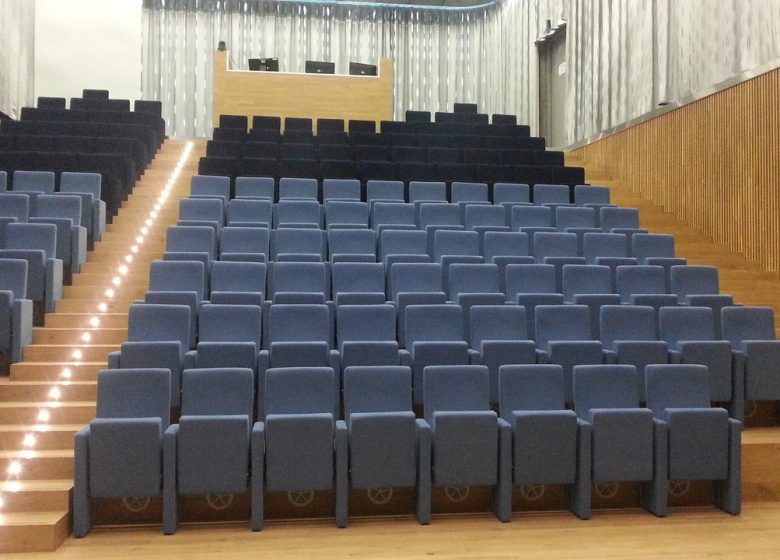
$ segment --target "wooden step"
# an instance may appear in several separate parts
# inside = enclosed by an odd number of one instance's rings
[[[71,491],[74,485],[72,480],[64,479],[60,480],[34,480],[10,481],[0,486],[3,494],[4,509],[16,512],[60,512],[69,510]]]
[[[79,422],[78,424],[61,424],[39,425],[32,428],[28,425],[0,425],[0,446],[7,451],[29,449],[25,444],[25,437],[31,433],[35,439],[34,449],[39,450],[62,449],[68,449],[73,447],[75,433],[85,425]]]
[[[25,512],[17,513],[13,512],[0,514],[0,553],[27,552],[46,552],[56,550],[65,540],[70,533],[70,514],[67,509],[62,511],[46,512]]]
[[[33,344],[81,344],[86,342],[92,344],[120,344],[127,339],[127,328],[107,328],[102,326],[99,328],[88,328],[84,329],[74,328],[34,328],[33,333]]]
[[[98,253],[89,253],[87,259],[87,264],[94,262],[111,263],[115,266],[125,263],[124,257],[129,254],[134,257],[132,263],[148,263],[154,260],[161,258],[162,251],[156,252],[144,252],[132,253],[128,250],[123,251],[105,251]]]
[[[7,473],[10,464],[14,462],[21,464],[21,472],[15,478],[21,481],[26,480],[73,479],[73,449],[68,450],[48,450],[24,452],[20,451],[0,451],[0,472]],[[13,480],[13,476],[8,478]]]
[[[97,288],[93,286],[65,286],[63,292],[64,298],[69,298],[78,299],[84,301],[95,300],[100,301],[105,300],[107,296],[105,293],[106,289],[113,289],[117,299],[142,299],[146,290],[146,286],[142,285],[122,285],[118,287],[106,286],[102,288]]]
[[[55,305],[55,311],[58,313],[99,313],[98,308],[99,300],[59,300]],[[107,307],[107,312],[119,312],[126,313],[128,307],[138,299],[143,298],[126,298],[116,298],[112,300],[104,300]]]
[[[43,409],[49,412],[48,424],[87,424],[95,415],[95,401],[47,402],[27,402],[19,401],[17,402],[0,402],[0,424],[11,425],[25,424],[38,425],[43,423],[39,418],[39,414]]]
[[[116,273],[119,267],[123,264],[128,264],[121,257],[115,262],[107,262],[93,261],[82,264],[81,273],[90,274],[109,274],[113,277]],[[149,265],[151,261],[134,261],[128,265],[133,274],[141,274],[148,275]]]
[[[74,276],[72,286],[89,286],[95,288],[105,288],[111,286],[114,277],[119,277],[122,281],[123,285],[138,285],[140,286],[148,284],[148,269],[141,272],[135,272],[135,267],[131,267],[133,271],[123,275],[117,272],[118,266],[105,272],[94,273],[87,273],[83,272]]]
[[[69,361],[60,363],[48,363],[27,361],[11,365],[10,377],[13,382],[19,381],[23,382],[32,381],[61,381],[65,380],[78,381],[96,381],[98,371],[108,368],[106,360],[74,363]],[[62,376],[63,369],[70,372],[70,378]]]
[[[102,328],[126,328],[128,319],[127,313],[108,313],[104,314],[98,313],[94,314],[90,313],[54,313],[46,315],[44,328],[94,328],[91,322],[93,316],[97,318],[99,322],[98,326]]]
[[[54,382],[60,395],[59,400],[64,401],[93,401],[96,397],[96,383],[92,381],[70,381],[66,384],[61,384],[57,378],[51,381],[25,381],[2,379],[0,383],[0,402],[27,401],[45,401],[50,399],[50,393]]]
[[[94,362],[106,360],[109,353],[120,349],[120,344],[73,345],[32,345],[25,348],[23,353],[25,361],[42,362],[54,362],[58,363],[67,362]],[[80,353],[80,357],[75,354],[77,349]]]
[[[780,426],[770,428],[751,428],[744,431],[742,435],[742,448],[743,496],[745,500],[754,501],[780,501],[780,468]]]

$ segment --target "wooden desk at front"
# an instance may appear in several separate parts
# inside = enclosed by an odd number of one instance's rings
[[[276,72],[258,72],[229,70],[227,51],[216,51],[214,55],[213,78],[213,118],[215,127],[221,114],[248,115],[250,126],[252,117],[256,115],[270,115],[284,117],[302,117],[313,118],[315,127],[317,118],[356,119],[377,121],[393,119],[393,61],[389,59],[380,59],[378,76],[357,76]]]

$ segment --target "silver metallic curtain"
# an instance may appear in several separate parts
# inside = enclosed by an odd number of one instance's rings
[[[34,46],[35,2],[28,0],[0,0],[0,110],[13,117],[18,117],[22,107],[34,104]]]
[[[374,63],[383,56],[395,59],[395,118],[402,118],[405,109],[450,110],[455,101],[476,101],[483,112],[516,114],[536,132],[538,119],[538,67],[535,40],[543,32],[545,20],[567,20],[568,98],[565,110],[570,144],[654,110],[660,101],[677,101],[745,71],[780,59],[780,0],[500,0],[490,8],[437,10],[395,7],[385,4],[353,6],[330,2],[307,3],[267,0],[144,0],[143,97],[162,99],[170,133],[176,136],[207,136],[211,129],[211,57],[219,40],[226,40],[233,62],[245,69],[248,57],[278,57],[282,71],[302,71],[305,59],[335,61],[337,73],[345,73],[349,61]]]

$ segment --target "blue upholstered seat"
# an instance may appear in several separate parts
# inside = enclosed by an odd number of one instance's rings
[[[31,300],[27,298],[27,286],[28,262],[23,259],[10,259],[0,258],[0,352],[10,364],[21,361],[24,347],[32,343],[33,333],[33,305]]]

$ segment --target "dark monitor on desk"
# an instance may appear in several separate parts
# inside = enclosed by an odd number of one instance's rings
[[[273,71],[278,72],[279,68],[278,59],[276,58],[250,58],[248,62],[249,62],[249,71]]]
[[[308,60],[305,63],[305,73],[335,74],[335,62],[314,61]]]
[[[349,75],[356,75],[377,76],[377,66],[375,65],[366,64],[354,62],[349,62]]]

